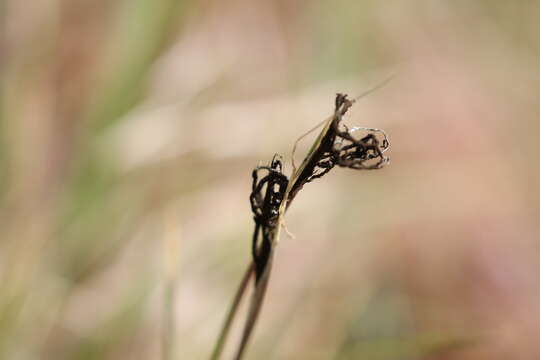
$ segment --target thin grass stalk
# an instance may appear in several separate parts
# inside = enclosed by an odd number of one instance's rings
[[[161,358],[164,360],[172,360],[174,356],[174,339],[176,335],[176,319],[175,306],[177,295],[177,288],[181,238],[175,230],[175,211],[170,211],[164,214],[163,221],[163,232],[162,241],[163,243],[162,254],[164,261],[163,275],[164,285],[162,318],[163,327],[161,341]]]
[[[284,216],[292,201],[305,183],[309,182],[315,168],[324,152],[328,150],[328,145],[333,146],[328,141],[335,141],[335,133],[329,133],[335,123],[339,123],[343,115],[356,101],[386,84],[392,76],[351,100],[347,100],[348,104],[342,113],[337,104],[334,114],[330,116],[303,135],[295,142],[291,159],[293,168],[293,173],[289,180],[278,212],[277,225],[272,235],[270,255],[262,276],[255,288],[242,334],[234,359],[241,360],[244,354],[260,313],[266,292],[270,276],[275,247],[279,241],[282,226],[284,226]],[[255,269],[255,265],[252,261],[240,285],[210,360],[218,360],[221,354],[233,320],[237,313],[239,303],[245,291],[250,277]],[[294,163],[294,156],[298,142],[307,135],[324,124],[324,126],[298,169]]]
[[[295,171],[288,184],[284,197],[285,201],[282,202],[279,211],[278,224],[272,240],[273,244],[272,251],[269,261],[265,269],[263,276],[255,289],[252,299],[249,312],[238,348],[234,360],[241,360],[244,354],[254,329],[260,313],[266,292],[270,276],[275,246],[279,241],[281,230],[283,223],[284,216],[292,200],[289,196],[294,186],[300,175],[304,170],[306,166],[312,159],[317,150],[320,143],[330,126],[333,116],[325,119],[325,126],[314,143],[307,156],[302,163],[299,169]]]
[[[244,295],[247,289],[247,286],[251,277],[254,273],[254,265],[251,261],[239,285],[232,303],[229,310],[225,321],[222,327],[217,341],[211,356],[209,360],[218,360],[221,356],[222,353],[233,322],[237,314],[239,306]]]
[[[269,282],[272,266],[274,251],[272,251],[268,263],[262,276],[254,292],[250,306],[247,320],[243,332],[241,340],[238,347],[237,352],[234,358],[236,360],[241,360],[247,347],[250,338],[259,317]]]

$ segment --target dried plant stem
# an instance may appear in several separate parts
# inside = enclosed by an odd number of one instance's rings
[[[240,342],[234,360],[241,360],[249,341],[261,310],[267,287],[270,276],[272,261],[274,253],[274,246],[272,246],[267,265],[261,278],[256,285],[253,295],[249,311],[248,317],[245,324]],[[333,117],[328,117],[321,125],[326,123],[325,127],[313,145],[309,153],[298,170],[294,171],[285,191],[284,200],[281,204],[279,211],[277,222],[277,226],[274,230],[272,241],[273,245],[278,244],[284,217],[284,216],[292,200],[291,193],[293,186],[306,166],[311,160],[319,145],[321,140],[329,127]]]
[[[326,174],[335,166],[345,167],[360,170],[378,169],[388,162],[388,158],[383,155],[389,145],[386,134],[382,130],[358,127],[351,131],[364,130],[371,132],[358,139],[353,137],[347,126],[340,126],[342,118],[351,106],[360,98],[381,87],[389,81],[391,77],[355,98],[349,100],[346,94],[336,94],[335,113],[301,136],[294,144],[291,157],[293,172],[290,178],[286,177],[282,171],[281,157],[276,154],[268,166],[257,166],[252,173],[253,180],[250,200],[255,223],[253,239],[253,259],[238,289],[210,360],[218,360],[221,355],[233,321],[238,312],[240,302],[246,291],[248,283],[253,273],[255,287],[251,300],[248,314],[235,355],[234,360],[241,360],[244,354],[260,313],[269,281],[275,248],[279,240],[285,214],[291,203],[304,185]],[[321,126],[324,126],[298,169],[295,167],[294,158],[298,142]],[[377,134],[384,136],[382,142],[377,138]],[[379,161],[373,163],[374,159]]]
[[[215,346],[210,359],[213,360],[218,360],[222,353],[233,321],[236,316],[239,306],[244,295],[247,289],[247,286],[251,277],[254,273],[254,266],[253,262],[251,262],[246,270],[237,290],[234,298],[228,313],[225,321],[223,325],[217,342]]]
[[[295,159],[294,159],[297,147],[299,142],[308,135],[310,134],[328,121],[328,118],[319,123],[315,126],[306,132],[297,139],[294,144],[293,147],[291,155],[291,162],[293,169],[293,173],[296,173],[297,169],[295,162]]]
[[[262,307],[269,281],[272,265],[273,256],[274,252],[272,250],[267,265],[262,276],[256,286],[250,306],[248,316],[238,348],[234,360],[241,360],[250,338],[259,316]]]

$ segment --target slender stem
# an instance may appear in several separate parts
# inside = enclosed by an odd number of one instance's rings
[[[220,334],[213,351],[210,360],[218,360],[223,352],[224,346],[232,324],[234,319],[238,312],[238,308],[245,293],[250,279],[254,271],[254,265],[251,261],[240,283],[228,313],[225,321],[220,332]]]
[[[260,311],[262,307],[269,281],[274,253],[273,250],[269,256],[268,262],[262,275],[254,291],[248,315],[244,328],[241,340],[234,358],[236,360],[241,360],[252,334],[261,311]]]
[[[163,221],[162,251],[163,263],[163,277],[164,291],[163,296],[162,325],[163,323],[161,342],[162,349],[161,360],[172,360],[175,352],[176,321],[175,306],[177,295],[177,288],[181,238],[179,234],[176,222],[177,217],[175,211],[171,210],[164,214]]]
[[[388,78],[383,82],[365,92],[351,101],[344,94],[337,94],[334,114],[326,119],[303,135],[296,141],[293,147],[291,159],[293,168],[293,172],[287,184],[278,212],[276,225],[271,236],[270,252],[268,256],[268,261],[264,267],[262,277],[255,280],[255,288],[242,334],[234,359],[241,360],[260,314],[269,280],[275,247],[279,241],[281,228],[283,224],[285,214],[292,201],[303,186],[312,179],[316,169],[325,153],[332,150],[338,133],[337,125],[343,116],[354,102],[387,83],[392,78]],[[218,360],[221,353],[233,319],[237,312],[238,305],[247,285],[251,273],[255,271],[255,265],[252,261],[237,293],[215,349],[211,360]],[[298,142],[307,135],[324,124],[324,126],[298,169],[294,161],[294,156]],[[265,183],[272,184],[264,178],[257,183],[256,171],[263,167],[258,167],[253,174],[254,179],[252,192],[257,194]],[[254,239],[256,241],[260,225],[256,223]],[[254,241],[253,255],[256,260],[256,242]],[[274,159],[270,168],[274,169]],[[351,141],[356,142],[352,137]]]
[[[175,332],[175,317],[174,306],[176,298],[176,293],[175,284],[167,282],[165,286],[165,292],[163,302],[163,324],[164,324],[162,332],[162,360],[171,360],[173,357],[173,344]]]
[[[325,138],[334,116],[325,119],[326,124],[313,145],[308,155],[301,164],[300,168],[295,170],[291,176],[284,195],[284,200],[280,206],[276,229],[272,237],[272,247],[268,262],[263,274],[256,287],[254,292],[249,311],[240,342],[234,360],[241,360],[250,338],[261,310],[267,287],[270,275],[273,256],[273,251],[279,240],[281,227],[285,213],[299,188],[295,192],[294,187],[297,181],[301,180],[300,175],[304,172],[307,165],[314,157],[320,147],[321,141]]]

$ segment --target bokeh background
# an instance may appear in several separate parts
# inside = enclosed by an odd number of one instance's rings
[[[540,253],[539,234],[540,198],[539,125],[540,103],[540,2],[522,0],[434,1],[361,1],[65,0],[33,1],[1,0],[0,15],[0,359],[208,359],[235,289],[250,258],[252,222],[248,200],[252,168],[277,152],[283,154],[289,171],[291,146],[299,136],[331,113],[336,91],[356,95],[394,73],[392,82],[358,102],[349,112],[347,124],[383,128],[389,133],[391,164],[382,170],[364,173],[341,168],[304,188],[287,214],[287,225],[295,240],[284,235],[278,249],[267,299],[246,359],[445,359],[540,359]],[[306,151],[313,138],[303,141],[299,152]]]

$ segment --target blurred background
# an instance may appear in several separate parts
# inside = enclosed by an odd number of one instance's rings
[[[283,153],[289,174],[291,146],[300,135],[331,114],[336,91],[355,96],[394,73],[393,81],[355,104],[348,115],[347,124],[383,128],[389,133],[391,163],[381,171],[363,172],[340,169],[304,187],[287,215],[287,227],[297,238],[281,237],[267,298],[246,359],[457,359],[540,359],[540,299],[540,245],[538,241],[540,208],[539,115],[540,67],[540,3],[526,0],[290,1],[63,0],[33,1],[1,0],[0,15],[0,359],[207,359],[250,255],[252,220],[248,201],[253,167]],[[302,141],[297,162],[313,139]],[[234,330],[231,345],[237,342],[238,329]]]

